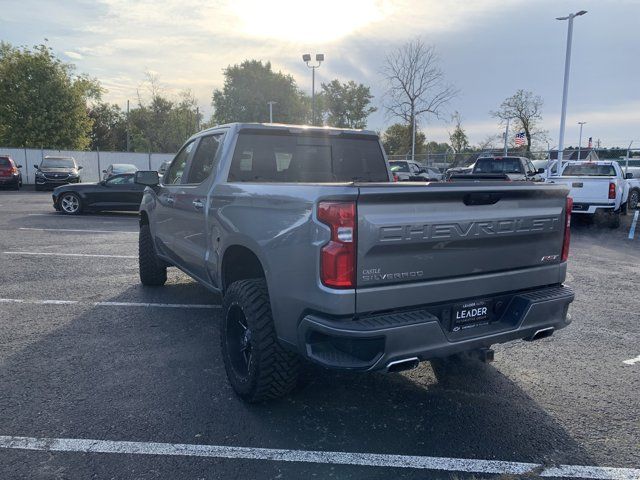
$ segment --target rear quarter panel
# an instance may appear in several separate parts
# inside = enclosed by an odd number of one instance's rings
[[[356,200],[358,188],[341,184],[306,184],[230,183],[216,185],[212,191],[211,200],[210,237],[214,243],[209,269],[216,269],[210,272],[220,286],[222,260],[227,249],[235,245],[243,246],[253,251],[259,259],[265,272],[278,336],[289,343],[296,343],[297,326],[303,312],[316,310],[335,315],[352,315],[355,308],[355,290],[330,290],[322,285],[319,278],[319,259],[320,249],[330,238],[329,228],[317,220],[315,208],[319,200]]]

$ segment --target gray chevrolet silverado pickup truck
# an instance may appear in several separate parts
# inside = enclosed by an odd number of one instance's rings
[[[419,362],[487,348],[491,345],[518,339],[536,340],[568,325],[568,308],[575,295],[564,285],[569,243],[570,206],[566,186],[517,182],[394,183],[378,138],[375,132],[280,125],[232,124],[208,129],[189,138],[160,180],[156,171],[136,172],[136,182],[147,185],[140,209],[139,265],[142,284],[164,285],[167,267],[174,265],[223,298],[221,348],[228,378],[236,393],[251,403],[283,395],[294,388],[303,358],[331,368],[365,371],[398,371],[416,366]]]

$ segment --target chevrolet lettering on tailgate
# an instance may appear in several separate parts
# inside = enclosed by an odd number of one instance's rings
[[[477,221],[454,223],[414,224],[394,226],[384,226],[379,229],[380,241],[385,242],[411,241],[432,239],[437,240],[449,239],[453,240],[461,238],[478,238],[503,235],[538,232],[553,232],[558,230],[560,225],[559,218],[555,216],[545,217],[506,219],[483,221]]]

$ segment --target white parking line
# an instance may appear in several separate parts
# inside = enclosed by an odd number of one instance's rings
[[[0,303],[14,303],[25,304],[48,305],[64,305],[81,304],[93,306],[120,307],[135,307],[158,308],[181,308],[204,309],[220,309],[221,305],[205,304],[184,304],[162,303],[136,302],[114,302],[110,301],[88,302],[80,300],[63,300],[43,299],[45,300],[33,299],[0,298]]]
[[[405,468],[488,474],[504,474],[519,475],[533,473],[545,477],[583,478],[605,480],[637,480],[640,475],[640,469],[590,466],[563,465],[550,467],[535,463],[437,457],[360,453],[274,449],[208,445],[118,441],[83,439],[0,436],[0,448],[9,449],[58,452],[97,453],[176,456],[256,460],[381,467]]]
[[[6,251],[2,254],[13,255],[20,255],[43,256],[53,256],[76,257],[89,257],[112,258],[121,258],[134,259],[138,258],[137,256],[125,255],[118,255],[96,254],[67,253],[40,252],[22,252]]]
[[[626,360],[625,360],[621,363],[628,365],[633,365],[637,363],[640,363],[640,355],[637,356],[637,357]]]
[[[79,229],[67,229],[45,228],[38,228],[24,227],[20,227],[19,230],[30,231],[48,231],[55,232],[92,233],[119,233],[138,234],[138,231],[131,231],[109,230],[101,230]]]
[[[639,210],[636,210],[629,233],[628,238],[631,240],[633,240],[635,233],[637,223],[640,212]]]
[[[138,307],[167,308],[183,308],[206,309],[217,309],[222,307],[220,305],[202,304],[177,304],[155,303],[148,303],[126,302],[112,302],[106,301],[104,302],[93,302],[94,307],[95,306]]]
[[[40,300],[18,299],[4,298],[0,298],[0,303],[16,303],[39,304],[53,304],[58,305],[77,304],[79,301],[69,300]]]

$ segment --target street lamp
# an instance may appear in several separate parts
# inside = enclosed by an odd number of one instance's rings
[[[583,125],[587,123],[588,122],[578,122],[578,123],[580,126],[579,142],[578,153],[578,160],[581,160],[580,151],[581,153],[581,141],[582,137]]]
[[[270,123],[273,123],[273,105],[278,103],[274,101],[268,101],[267,103],[269,106],[269,113]]]
[[[564,17],[557,17],[556,19],[561,21],[568,20],[568,27],[566,53],[563,92],[559,138],[558,153],[558,159],[560,165],[563,160],[564,138],[565,123],[569,78],[570,68],[570,62],[572,41],[573,21],[576,16],[581,16],[587,13],[585,10],[582,10]]]
[[[310,65],[311,59],[311,54],[303,54],[302,58],[308,67],[312,69],[312,125],[316,125],[315,116],[315,69],[318,68],[324,59],[324,54],[316,54],[315,58],[317,65]]]

